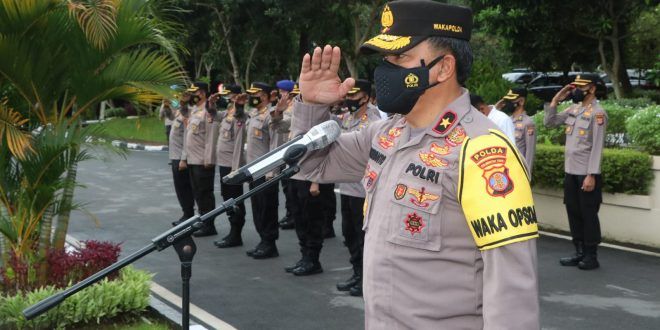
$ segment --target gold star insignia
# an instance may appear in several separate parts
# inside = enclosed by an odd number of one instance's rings
[[[441,123],[439,124],[441,125],[446,129],[447,127],[451,125],[452,122],[448,119],[450,118],[443,118]]]

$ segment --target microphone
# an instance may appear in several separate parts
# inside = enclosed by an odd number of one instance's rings
[[[237,184],[258,179],[274,169],[286,163],[291,164],[301,158],[307,151],[320,149],[325,147],[332,143],[337,139],[341,132],[339,125],[333,120],[328,120],[311,128],[308,133],[296,137],[285,144],[251,162],[237,170],[230,173],[223,178],[223,183],[228,184]]]

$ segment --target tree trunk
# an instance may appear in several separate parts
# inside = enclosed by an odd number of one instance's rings
[[[206,62],[205,60],[204,67],[206,71],[206,76],[208,79],[210,83],[211,80],[211,71],[213,67],[213,63],[211,62]]]
[[[623,93],[620,85],[618,73],[618,68],[611,66],[607,59],[605,48],[605,38],[598,38],[598,49],[601,61],[601,66],[611,80],[615,95],[616,98],[619,99],[622,97]]]
[[[252,60],[254,56],[256,50],[260,41],[260,37],[254,41],[254,43],[250,51],[249,55],[247,59],[245,74],[245,79],[244,79],[246,86],[246,90],[250,81],[250,77],[249,77]]]
[[[357,61],[352,58],[348,56],[344,56],[344,60],[347,68],[351,77],[355,79],[359,79],[356,64]]]
[[[226,19],[218,9],[214,7],[213,9],[218,17],[220,23],[222,28],[225,35],[225,43],[228,54],[229,54],[230,62],[232,66],[232,73],[234,80],[235,84],[241,86],[243,85],[241,81],[240,74],[239,65],[237,60],[232,46],[230,40],[230,29],[227,24]],[[242,87],[247,88],[247,85]]]
[[[54,214],[54,204],[51,204],[43,215],[42,217],[38,245],[38,257],[43,258],[39,264],[40,268],[38,276],[39,280],[39,285],[45,284],[47,278],[48,268],[47,256],[51,246],[52,228],[52,221]]]
[[[64,248],[70,218],[71,208],[73,204],[73,199],[77,176],[77,167],[78,163],[74,162],[68,170],[65,179],[63,194],[61,203],[64,211],[57,216],[57,223],[54,240],[52,245],[54,249],[59,250]],[[78,146],[75,153],[79,152]]]

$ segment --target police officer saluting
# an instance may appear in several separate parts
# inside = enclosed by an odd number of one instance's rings
[[[512,113],[511,118],[514,125],[514,133],[516,145],[519,151],[525,159],[530,177],[532,176],[533,165],[536,146],[536,132],[535,125],[531,117],[528,116],[524,107],[528,91],[524,88],[513,88],[503,97],[505,112]]]
[[[207,102],[208,84],[201,82],[195,82],[186,92],[192,94],[188,105],[189,117],[189,122],[185,136],[183,153],[179,167],[183,169],[188,168],[190,172],[192,187],[200,215],[207,213],[215,208],[214,186],[215,164],[216,160],[217,124],[215,110],[208,106]],[[206,226],[192,234],[197,237],[216,235],[217,233],[213,219],[208,222]],[[214,104],[216,95],[209,102]]]
[[[249,96],[248,105],[253,108],[247,123],[247,154],[246,161],[250,163],[276,147],[278,123],[271,119],[270,112],[270,94],[273,89],[269,84],[255,81],[247,91]],[[276,258],[279,254],[275,242],[279,237],[278,224],[278,185],[273,185],[253,196],[251,205],[255,227],[260,236],[261,240],[255,248],[247,251],[247,255],[256,259]],[[265,182],[266,176],[250,183],[250,190]]]
[[[602,190],[601,164],[607,121],[607,114],[599,104],[595,96],[596,86],[594,82],[596,77],[589,75],[578,75],[575,81],[561,89],[549,104],[545,106],[545,115],[544,122],[546,126],[555,127],[564,124],[566,137],[565,154],[564,202],[566,207],[571,234],[576,251],[574,255],[560,259],[560,264],[564,266],[577,266],[583,270],[591,270],[599,267],[597,256],[597,247],[601,240],[601,233],[598,212],[602,199]],[[557,113],[557,104],[568,97],[572,98],[574,104],[561,113]]]
[[[348,280],[337,284],[338,291],[349,291],[352,296],[362,296],[362,259],[364,240],[364,233],[362,229],[363,221],[363,208],[366,194],[361,183],[339,183],[341,207],[342,225],[342,232],[345,242],[350,254],[350,262],[353,268],[353,274]],[[347,112],[337,117],[343,132],[350,132],[365,129],[372,123],[381,120],[379,110],[369,102],[372,88],[371,83],[367,80],[357,79],[354,87],[348,92],[344,102]]]
[[[229,199],[238,197],[243,194],[243,184],[233,185],[222,182],[222,178],[232,171],[237,169],[245,164],[244,146],[245,136],[245,126],[247,119],[247,115],[245,112],[246,95],[241,95],[241,87],[237,85],[227,85],[219,92],[220,96],[218,103],[220,108],[224,108],[225,111],[218,112],[217,116],[217,120],[220,124],[219,133],[217,144],[217,164],[219,168],[221,194],[224,201]],[[243,244],[241,236],[242,229],[245,223],[246,210],[243,203],[238,203],[236,211],[228,213],[228,218],[230,225],[230,230],[229,234],[218,241],[213,243],[219,248],[225,248],[239,246]]]
[[[374,72],[378,105],[381,110],[395,114],[391,119],[375,122],[361,130],[342,134],[330,147],[309,153],[301,163],[301,173],[310,180],[321,182],[362,182],[366,192],[364,228],[365,232],[363,282],[365,305],[365,328],[370,329],[539,329],[539,317],[536,252],[537,222],[527,170],[514,145],[485,117],[470,106],[469,91],[460,87],[469,76],[472,59],[469,41],[473,17],[469,9],[430,1],[394,1],[383,8],[381,34],[367,41],[362,49],[383,54],[385,60]],[[354,85],[353,79],[340,80],[337,73],[341,62],[340,48],[328,46],[304,57],[299,81],[302,98],[294,104],[293,134],[298,135],[330,117],[327,111],[329,105],[342,100]]]
[[[178,201],[183,212],[182,217],[172,223],[175,225],[182,221],[194,216],[194,198],[189,171],[186,167],[180,168],[183,151],[183,142],[189,115],[187,106],[182,106],[178,109],[174,109],[168,112],[165,112],[165,116],[171,121],[171,128],[169,132],[169,139],[168,149],[175,191]],[[189,94],[182,97],[181,103],[188,102],[190,98]]]

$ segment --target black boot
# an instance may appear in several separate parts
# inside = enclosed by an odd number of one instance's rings
[[[580,261],[584,258],[584,245],[582,241],[579,241],[575,240],[574,243],[576,251],[574,255],[567,257],[560,258],[559,262],[563,266],[577,266]]]
[[[273,258],[279,256],[279,254],[276,246],[274,241],[272,242],[264,242],[264,243],[261,248],[257,249],[251,256],[255,259],[264,259]]]
[[[361,281],[361,274],[356,270],[354,270],[354,272],[352,276],[347,280],[343,282],[337,283],[336,287],[338,291],[348,291],[359,282]]]
[[[293,229],[295,228],[295,223],[293,218],[289,216],[287,216],[283,218],[279,223],[280,228],[284,230]]]
[[[599,263],[597,259],[597,245],[589,246],[585,245],[584,250],[584,257],[578,264],[578,268],[582,270],[591,270],[599,268]]]
[[[300,259],[294,265],[287,267],[285,267],[285,271],[288,273],[292,273],[294,270],[302,265],[303,261],[304,260]]]
[[[243,244],[241,236],[241,229],[232,226],[229,234],[220,240],[214,242],[214,245],[219,248],[227,248],[231,247],[242,246]]]
[[[297,276],[306,276],[321,273],[323,272],[322,266],[318,260],[318,258],[314,259],[310,258],[304,258],[300,266],[294,269],[292,273]]]
[[[251,249],[246,251],[246,255],[250,257],[253,257],[254,253],[258,250],[261,249],[264,243],[265,242],[261,241],[255,247]]]
[[[217,235],[217,231],[213,222],[211,222],[197,231],[192,234],[195,237],[205,237],[210,236]]]
[[[350,289],[349,294],[352,296],[358,297],[362,297],[363,296],[362,287],[362,279],[360,279],[360,281],[354,286]]]

